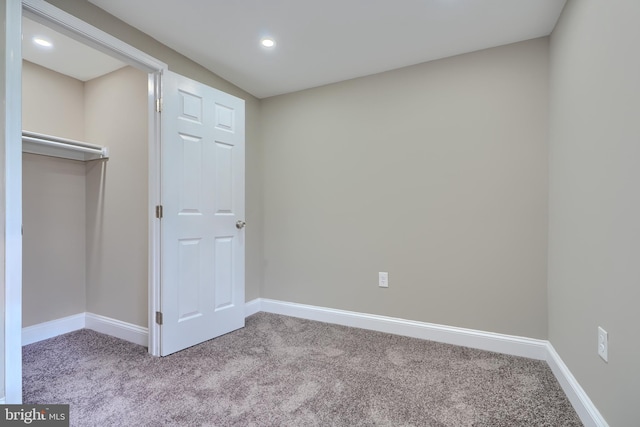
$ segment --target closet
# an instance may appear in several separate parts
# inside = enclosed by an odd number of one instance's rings
[[[32,34],[27,31],[40,31],[59,41],[66,37],[24,18],[22,93],[23,97],[23,328],[86,313],[90,313],[143,327],[147,327],[148,281],[148,81],[146,72],[122,64],[101,75],[77,78],[54,70],[29,52]],[[87,61],[87,56],[74,54],[73,61]],[[56,42],[47,54],[56,56]]]

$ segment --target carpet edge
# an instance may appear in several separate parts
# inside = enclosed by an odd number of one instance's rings
[[[547,341],[547,363],[558,381],[581,420],[586,427],[609,427],[609,425],[588,396],[584,389],[580,385],[551,343]]]
[[[583,423],[587,427],[608,427],[607,423],[549,341],[422,322],[390,317],[261,298],[257,298],[245,303],[245,317],[261,312],[277,314],[388,333],[495,352],[545,361],[548,365]],[[22,328],[22,346],[84,328],[107,334],[133,343],[146,346],[148,342],[149,329],[92,313],[78,313],[78,314]]]
[[[610,427],[548,340],[543,340],[482,331],[376,315],[261,298],[250,301],[253,310],[283,315],[365,329],[456,345],[545,361],[558,381],[585,427]]]

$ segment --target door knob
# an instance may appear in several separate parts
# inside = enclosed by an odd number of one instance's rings
[[[237,229],[241,229],[245,227],[246,226],[246,222],[241,220],[238,220],[236,223],[236,227]]]

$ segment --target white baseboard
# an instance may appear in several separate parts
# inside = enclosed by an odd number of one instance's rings
[[[581,420],[586,427],[610,427],[555,350],[549,341],[421,322],[389,317],[260,298],[245,303],[245,318],[261,311],[371,330],[473,348],[546,361],[557,379]],[[106,317],[90,313],[79,314],[24,328],[22,332],[22,340],[25,345],[83,328],[87,328],[144,346],[148,346],[148,329]]]
[[[22,331],[22,344],[23,346],[81,329],[85,327],[85,313],[78,313],[80,314],[73,315],[58,319],[46,322],[23,328]]]
[[[23,328],[22,331],[22,346],[26,345],[85,328],[93,330],[144,346],[148,346],[148,332],[147,328],[142,327],[110,318],[92,313],[80,313],[75,315],[70,316]]]
[[[336,324],[389,333],[467,347],[541,360],[546,360],[547,341],[468,329],[408,320],[397,318],[348,311],[267,299],[261,299],[260,306],[262,311]]]
[[[248,317],[261,311],[261,301],[260,297],[245,303],[245,317]]]
[[[581,420],[586,427],[608,427],[607,423],[555,350],[549,341],[507,335],[395,318],[280,301],[260,298],[252,301],[252,313],[260,311],[372,330],[457,345],[546,361],[557,379]]]
[[[547,362],[566,395],[579,416],[585,427],[608,427],[608,424],[563,361],[550,342],[547,345]]]
[[[135,325],[107,317],[90,313],[86,313],[86,328],[131,342],[139,345],[148,346],[148,328]]]

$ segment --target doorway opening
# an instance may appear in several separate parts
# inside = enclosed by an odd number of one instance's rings
[[[159,355],[159,331],[152,318],[159,301],[159,224],[151,219],[160,197],[159,165],[160,119],[156,106],[161,91],[160,80],[167,65],[65,12],[41,1],[25,0],[23,4],[24,32],[42,32],[45,43],[48,34],[72,49],[85,49],[61,60],[54,59],[51,50],[43,60],[25,48],[23,58],[24,129],[76,140],[80,139],[109,148],[110,160],[93,160],[83,163],[74,160],[45,158],[36,154],[24,154],[24,257],[23,317],[26,327],[69,315],[84,303],[86,314],[95,311],[110,313],[109,317],[87,314],[84,320],[72,315],[67,320],[118,327],[145,324],[149,327],[130,328],[131,341],[145,340],[151,354]],[[50,284],[56,280],[50,273],[57,270],[61,290]],[[43,98],[44,88],[54,88],[53,96]],[[34,35],[25,34],[23,44],[32,44]],[[81,75],[74,75],[62,66],[74,66]],[[55,256],[44,261],[52,245]],[[63,220],[55,226],[56,218]]]
[[[24,258],[26,296],[36,295],[37,299],[24,299],[24,324],[47,328],[50,336],[86,327],[147,346],[153,356],[165,355],[244,326],[244,101],[168,70],[165,64],[41,0],[23,0],[24,25],[58,32],[72,39],[116,59],[113,70],[88,78],[71,77],[33,57],[25,57],[24,71],[25,125],[33,128],[23,134],[23,141],[48,140],[59,152],[60,142],[86,137],[90,142],[70,142],[76,151],[90,152],[90,158],[58,156],[54,162],[37,156],[42,152],[29,152],[25,165],[25,205],[27,209]],[[57,278],[66,288],[44,288],[57,268],[73,279]],[[51,306],[37,307],[38,303],[57,299],[65,307]],[[7,324],[13,333],[21,331],[19,322]],[[162,94],[165,99],[165,120],[161,124]],[[47,252],[63,258],[45,260]],[[74,106],[70,98],[80,99],[81,107]],[[63,226],[55,223],[55,216],[62,219]],[[36,35],[29,35],[24,42],[31,42]],[[171,276],[161,284],[160,275]],[[60,318],[81,309],[82,313]],[[167,216],[163,215],[163,204],[167,204]],[[83,58],[94,53],[74,55]]]

